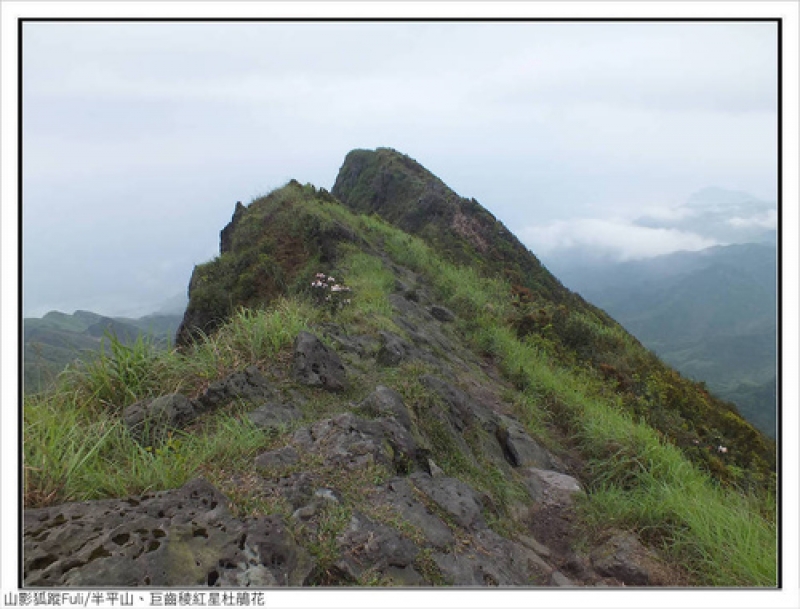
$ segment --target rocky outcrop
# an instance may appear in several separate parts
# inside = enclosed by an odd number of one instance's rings
[[[343,391],[346,386],[346,374],[344,366],[335,351],[331,350],[315,336],[307,332],[299,332],[294,347],[293,374],[295,379],[306,385],[314,387],[321,387],[330,391]]]
[[[225,378],[211,383],[201,395],[192,400],[178,393],[146,399],[135,403],[125,408],[121,416],[123,424],[135,440],[144,446],[158,446],[163,442],[169,433],[186,427],[204,413],[214,410],[235,400],[240,400],[253,403],[272,397],[274,393],[265,377],[256,366],[249,366],[245,370],[231,374]],[[301,417],[300,412],[294,407],[281,404],[268,404],[253,412],[251,417],[255,425],[262,427],[278,426]]]
[[[233,235],[237,225],[244,214],[246,207],[238,200],[230,223],[224,227],[220,233],[220,254],[233,251]]]
[[[271,586],[304,585],[311,571],[312,563],[307,552],[297,544],[280,516],[268,516],[242,520],[231,516],[224,496],[204,480],[197,479],[176,490],[138,496],[125,499],[66,504],[50,508],[26,510],[24,517],[24,565],[26,586],[52,586],[113,587],[150,586],[159,588],[209,586]]]

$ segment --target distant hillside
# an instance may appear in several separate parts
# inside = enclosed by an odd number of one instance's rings
[[[77,311],[71,315],[56,311],[51,311],[41,318],[25,318],[23,329],[24,351],[24,389],[26,393],[39,391],[51,385],[57,375],[65,369],[74,360],[97,354],[102,347],[104,337],[109,333],[115,336],[124,344],[131,344],[140,336],[152,338],[156,344],[165,345],[171,342],[181,319],[179,315],[150,315],[139,318],[111,318],[87,311]]]
[[[611,315],[663,359],[691,378],[704,381],[713,392],[736,403],[748,419],[771,436],[775,437],[776,409],[775,405],[777,290],[776,248],[773,243],[721,245],[697,252],[683,252],[636,261],[598,264],[554,261],[556,271],[565,283]]]

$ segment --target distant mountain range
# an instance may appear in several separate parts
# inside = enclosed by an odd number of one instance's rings
[[[647,259],[623,262],[604,261],[592,263],[590,258],[578,264],[575,257],[548,265],[565,284],[611,315],[664,360],[689,377],[704,381],[714,393],[736,404],[741,413],[764,432],[774,437],[776,421],[776,361],[777,251],[773,242],[718,246],[695,252],[679,252]]]
[[[41,318],[25,318],[23,329],[24,351],[24,389],[26,393],[34,392],[47,388],[72,361],[99,353],[105,336],[114,335],[124,344],[131,344],[140,336],[150,337],[156,345],[166,346],[172,342],[181,319],[181,315],[159,314],[149,315],[139,318],[108,317],[87,311],[77,311],[70,315],[56,311],[51,311]]]

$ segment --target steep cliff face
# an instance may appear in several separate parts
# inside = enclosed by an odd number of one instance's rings
[[[461,199],[415,162],[391,150],[350,154],[334,188],[347,204],[324,190],[294,182],[237,210],[222,234],[220,257],[195,269],[173,374],[153,390],[116,405],[125,453],[161,459],[165,469],[180,463],[179,484],[85,503],[59,489],[68,504],[44,500],[25,511],[25,573],[28,585],[270,586],[275,585],[534,586],[742,584],[773,585],[770,570],[754,576],[703,567],[709,555],[728,555],[727,542],[696,542],[687,506],[709,500],[717,510],[740,505],[739,487],[767,493],[774,478],[772,446],[732,410],[662,364],[612,321],[561,286],[478,202]],[[206,443],[218,442],[236,455],[191,461]],[[249,438],[247,450],[229,446],[232,428]],[[663,548],[687,552],[684,564]],[[159,360],[150,373],[164,375],[165,364]]]

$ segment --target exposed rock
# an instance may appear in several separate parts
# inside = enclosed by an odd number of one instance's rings
[[[311,386],[320,387],[330,391],[340,391],[346,388],[346,375],[344,367],[338,355],[315,336],[307,332],[300,332],[295,340],[294,349],[293,372],[294,378],[301,383]]]
[[[203,479],[195,479],[179,489],[125,499],[75,503],[26,511],[24,516],[25,584],[31,586],[106,586],[116,588],[136,586],[151,586],[160,588],[217,585],[302,585],[313,567],[313,559],[292,539],[278,517],[267,517],[241,521],[230,517],[225,497]]]
[[[516,544],[485,528],[476,534],[472,545],[458,553],[436,553],[432,556],[448,584],[459,586],[534,586],[547,584],[551,569],[545,564],[547,575],[543,574],[539,565],[543,563],[534,553],[520,544]]]
[[[421,531],[426,541],[435,547],[443,550],[453,546],[455,538],[447,525],[427,507],[421,502],[407,478],[395,478],[382,487],[378,494],[380,500],[397,512],[403,519]]]
[[[573,587],[577,584],[559,571],[554,571],[551,576],[550,581],[551,585],[561,587]]]
[[[280,428],[302,418],[302,413],[299,408],[291,404],[273,403],[268,403],[251,412],[247,415],[250,421],[259,428],[267,429],[274,428]]]
[[[373,521],[356,511],[352,517],[348,526],[336,540],[343,549],[343,555],[336,566],[356,580],[367,571],[380,573],[391,567],[400,568],[410,568],[420,549],[409,539],[400,534],[396,529]]]
[[[234,213],[230,223],[225,226],[220,233],[220,253],[222,254],[233,250],[233,234],[237,225],[244,213],[246,208],[240,201],[237,201]]]
[[[455,429],[461,433],[468,426],[472,424],[479,424],[488,431],[494,432],[497,426],[495,414],[483,404],[473,399],[463,391],[438,377],[431,375],[424,375],[419,378],[421,383],[440,397],[448,407],[449,418]]]
[[[663,567],[653,553],[646,549],[634,534],[629,532],[620,532],[615,534],[603,544],[591,551],[591,563],[595,570],[601,575],[615,578],[627,585],[639,586],[656,585],[664,585]]]
[[[372,463],[379,463],[402,473],[406,472],[416,460],[416,443],[407,430],[393,419],[366,420],[351,413],[346,413],[332,418],[320,421],[311,426],[297,430],[292,439],[293,445],[302,451],[319,453],[327,463],[333,463],[348,469],[360,468]]]
[[[443,470],[433,460],[429,458],[427,461],[429,473],[433,478],[442,477],[445,475]]]
[[[358,406],[359,410],[376,417],[393,417],[405,428],[409,430],[413,427],[409,412],[402,399],[399,393],[385,386],[377,386],[375,391],[365,398]]]
[[[273,391],[267,379],[256,366],[249,366],[245,370],[236,372],[221,380],[211,383],[204,393],[196,400],[199,410],[206,411],[215,409],[237,399],[249,402],[256,402],[273,397]]]
[[[360,358],[368,357],[374,355],[377,351],[379,347],[379,341],[375,336],[367,335],[347,335],[338,324],[327,323],[321,325],[324,335],[330,339],[344,352],[353,354]]]
[[[478,494],[469,486],[456,478],[442,477],[433,478],[427,474],[417,473],[410,476],[414,486],[426,496],[454,521],[458,525],[467,529],[486,528],[486,523],[481,512],[482,504]]]
[[[405,361],[414,358],[416,354],[416,350],[400,337],[392,332],[384,331],[379,332],[381,340],[381,344],[376,357],[377,363],[384,366],[396,366]]]
[[[195,419],[198,415],[194,405],[189,399],[179,393],[175,393],[138,402],[124,409],[122,416],[123,423],[130,433],[140,444],[148,446],[161,444],[166,438],[168,431],[180,429]]]
[[[429,308],[430,314],[439,321],[444,322],[452,322],[455,318],[455,314],[451,311],[445,307],[438,305],[434,305]]]
[[[245,560],[231,565],[220,562],[220,578],[216,585],[223,586],[299,586],[307,584],[316,562],[295,540],[280,517],[269,516],[245,521],[246,537],[240,537],[238,541],[242,556]]]
[[[496,431],[496,436],[510,464],[516,467],[534,467],[549,470],[554,468],[554,462],[548,451],[539,445],[525,430],[519,422],[504,415],[498,415],[499,425]]]
[[[282,448],[260,454],[255,460],[254,464],[257,470],[269,470],[282,469],[293,466],[299,462],[300,457],[298,452],[291,446],[287,446]]]
[[[548,506],[571,507],[574,503],[574,496],[583,492],[581,485],[574,477],[553,471],[531,468],[522,469],[524,483],[535,500],[542,505]]]

